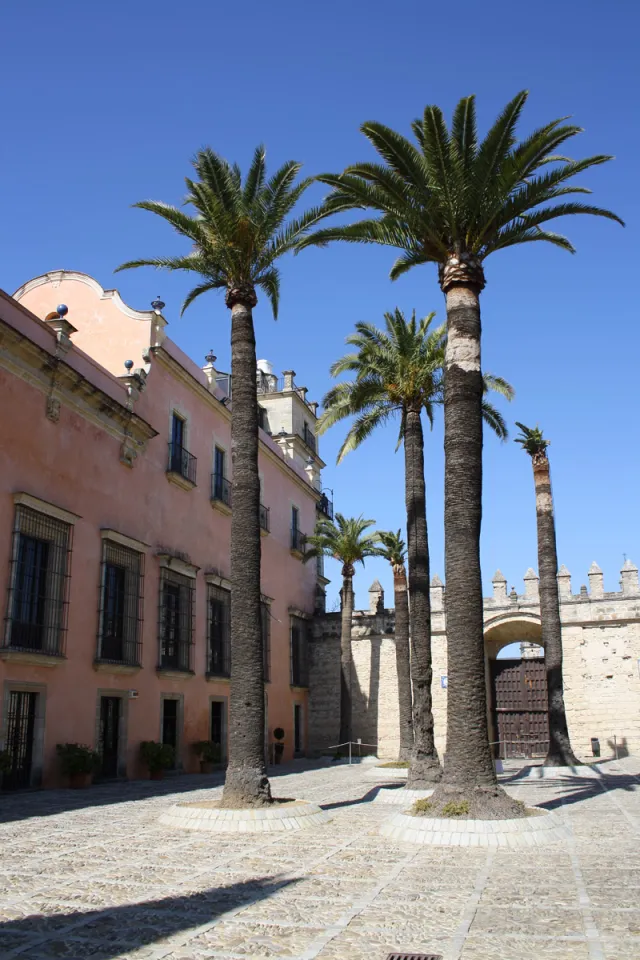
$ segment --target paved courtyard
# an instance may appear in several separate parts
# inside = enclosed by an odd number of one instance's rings
[[[571,839],[529,852],[450,847],[421,847],[378,837],[377,828],[399,808],[371,802],[377,788],[362,766],[322,767],[307,763],[285,768],[272,781],[276,795],[312,799],[331,811],[331,823],[295,833],[219,837],[171,830],[158,824],[158,817],[173,801],[215,796],[222,789],[216,777],[185,777],[160,783],[145,782],[97,787],[84,791],[53,791],[0,797],[0,958],[117,960],[199,960],[203,958],[286,960],[382,960],[391,952],[434,953],[455,960],[640,960],[640,762],[630,758],[606,765],[607,776],[600,780],[514,782],[512,769],[501,779],[517,798],[554,809],[571,825]]]

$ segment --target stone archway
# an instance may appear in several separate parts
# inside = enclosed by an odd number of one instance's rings
[[[548,716],[546,670],[543,657],[523,657],[521,650],[507,659],[499,658],[500,651],[514,643],[542,646],[540,618],[535,614],[518,612],[511,615],[503,615],[485,624],[485,663],[489,729],[494,755],[503,758],[545,756],[548,745]]]

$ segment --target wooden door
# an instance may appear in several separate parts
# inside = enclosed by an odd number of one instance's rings
[[[546,755],[549,741],[548,724],[548,704],[545,660],[539,658],[520,660],[492,660],[491,665],[494,720],[499,742],[499,754],[500,758],[519,757],[529,758]]]

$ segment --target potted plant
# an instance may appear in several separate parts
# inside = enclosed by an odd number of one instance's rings
[[[274,748],[274,757],[276,765],[281,763],[285,747],[284,742],[285,732],[283,728],[279,727],[274,729],[273,733],[275,741]]]
[[[61,772],[68,778],[70,788],[77,789],[87,788],[91,784],[93,775],[99,769],[100,759],[99,754],[87,745],[75,743],[65,743],[56,745],[56,751],[60,759]]]
[[[172,745],[153,741],[143,741],[140,745],[140,753],[143,763],[148,767],[151,780],[163,780],[164,770],[172,767],[175,761],[175,751]]]
[[[203,774],[212,772],[214,764],[219,764],[221,761],[221,745],[209,740],[194,742],[193,748],[200,761],[200,769]]]

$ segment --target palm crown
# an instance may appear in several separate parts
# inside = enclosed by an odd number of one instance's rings
[[[383,556],[391,565],[394,569],[394,572],[400,572],[404,567],[405,556],[406,550],[405,543],[401,535],[401,530],[399,529],[396,534],[392,531],[379,531],[378,535],[379,541],[383,549]]]
[[[237,291],[254,306],[256,301],[255,287],[262,288],[270,301],[274,316],[278,313],[280,278],[275,262],[282,255],[295,248],[307,231],[327,213],[320,208],[311,208],[295,219],[288,219],[295,205],[311,182],[308,178],[295,183],[302,164],[289,160],[267,180],[264,147],[259,145],[243,183],[240,167],[230,164],[209,148],[200,149],[193,161],[196,178],[185,178],[187,189],[185,204],[194,208],[194,215],[166,203],[148,200],[134,204],[163,218],[192,243],[192,250],[184,255],[127,261],[116,270],[147,266],[197,273],[204,279],[188,293],[182,308],[182,312],[200,295],[210,290],[227,289],[228,297]]]
[[[363,563],[367,557],[383,556],[384,552],[378,541],[378,535],[374,532],[365,532],[374,524],[374,520],[366,520],[361,516],[357,518],[345,518],[341,513],[336,513],[335,522],[323,518],[318,522],[314,535],[307,537],[307,543],[311,548],[305,552],[305,560],[320,556],[331,556],[343,564],[342,576],[353,576],[355,563]]]
[[[349,336],[345,342],[357,348],[357,352],[348,354],[333,364],[330,371],[333,377],[345,372],[355,373],[355,379],[337,384],[322,400],[325,410],[318,424],[318,431],[322,433],[339,421],[349,417],[355,418],[338,455],[338,463],[349,452],[359,446],[376,427],[395,415],[400,415],[399,445],[403,440],[405,416],[408,409],[425,410],[428,420],[433,423],[434,407],[443,403],[443,370],[446,339],[443,326],[432,329],[433,313],[418,321],[414,311],[409,322],[397,307],[393,313],[385,313],[385,331],[367,323],[356,323],[356,333]],[[486,399],[482,402],[484,419],[501,438],[507,438],[507,428],[502,415]],[[484,391],[494,390],[510,400],[514,393],[512,387],[502,378],[484,374]]]
[[[529,428],[520,422],[516,422],[516,426],[520,429],[521,434],[513,440],[522,446],[523,450],[529,454],[534,460],[542,461],[547,459],[546,448],[551,442],[544,438],[542,430],[537,426],[534,428]]]
[[[592,192],[569,181],[582,172],[613,158],[601,154],[576,161],[555,152],[582,129],[566,122],[566,117],[552,121],[518,142],[515,129],[529,93],[522,91],[508,103],[482,142],[478,142],[474,96],[465,97],[456,106],[450,131],[438,106],[426,106],[423,117],[413,122],[412,128],[417,144],[378,122],[366,122],[360,127],[384,163],[359,163],[348,167],[342,174],[323,174],[318,179],[334,188],[325,203],[331,213],[348,207],[373,210],[381,216],[348,225],[324,228],[301,241],[300,246],[338,240],[384,244],[404,251],[391,268],[391,279],[395,279],[419,263],[436,262],[442,267],[456,257],[477,268],[490,253],[517,244],[544,240],[574,253],[570,240],[542,226],[566,214],[590,214],[624,222],[611,211],[573,200],[554,202],[568,195]],[[481,287],[484,283],[481,269],[477,281]]]

